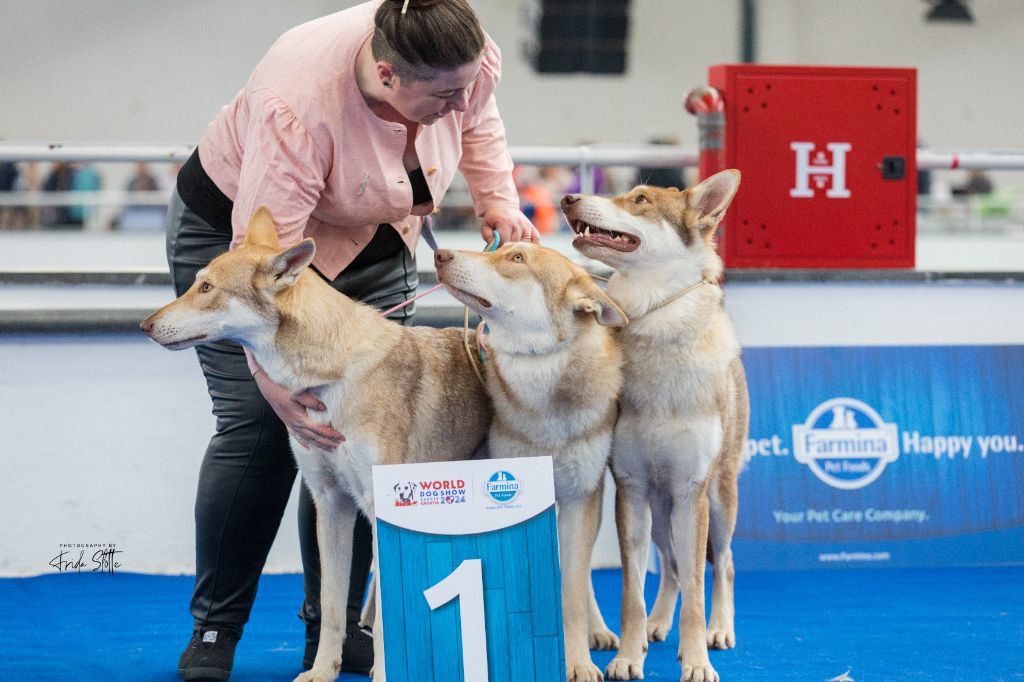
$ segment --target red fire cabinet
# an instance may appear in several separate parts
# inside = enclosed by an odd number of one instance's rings
[[[720,248],[728,268],[906,268],[914,266],[916,214],[916,70],[901,68],[816,67],[734,64],[711,66],[708,83],[724,95],[726,119],[724,166],[741,170],[742,184],[723,225]]]

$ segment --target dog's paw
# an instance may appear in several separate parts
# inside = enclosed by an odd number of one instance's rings
[[[293,682],[334,682],[337,678],[337,672],[328,670],[319,670],[313,669],[302,673],[295,678]]]
[[[719,676],[709,662],[703,662],[696,665],[683,665],[681,682],[720,682]]]
[[[603,677],[600,669],[589,660],[585,660],[567,664],[567,682],[603,682]]]
[[[593,650],[610,650],[619,648],[619,639],[616,634],[606,627],[602,627],[589,631],[588,638],[589,648]]]
[[[710,649],[731,649],[735,647],[735,632],[730,628],[714,628],[710,627],[707,631],[707,647]]]
[[[664,622],[648,620],[647,625],[647,637],[649,642],[660,641],[665,641],[671,629],[672,621]]]
[[[644,678],[642,661],[637,661],[622,657],[615,657],[608,665],[605,671],[606,678],[610,680],[639,680]]]

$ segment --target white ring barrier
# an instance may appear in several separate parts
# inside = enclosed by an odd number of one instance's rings
[[[531,146],[511,146],[509,150],[514,161],[519,164],[540,165],[629,165],[671,167],[697,167],[699,154],[695,148],[667,145],[631,145]],[[0,143],[0,161],[23,162],[185,162],[195,147],[188,145],[158,145],[146,144],[132,145]],[[1008,149],[972,150],[917,149],[918,168],[922,170],[948,169],[1024,170],[1024,150]]]

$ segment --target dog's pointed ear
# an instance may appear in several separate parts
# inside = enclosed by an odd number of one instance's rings
[[[251,245],[264,246],[270,247],[275,249],[279,247],[279,241],[275,224],[269,210],[264,206],[260,206],[251,217],[245,237],[244,243]]]
[[[738,170],[730,169],[719,172],[684,193],[686,197],[686,208],[696,226],[700,228],[702,234],[706,237],[711,234],[721,221],[739,186],[741,174]]]
[[[315,255],[315,245],[313,239],[307,238],[297,244],[270,258],[268,269],[270,274],[276,281],[276,289],[280,290],[293,285],[304,270],[310,263]]]
[[[584,279],[577,280],[573,295],[573,307],[575,312],[594,315],[597,322],[603,326],[622,327],[629,323],[625,314],[609,296],[588,277]]]

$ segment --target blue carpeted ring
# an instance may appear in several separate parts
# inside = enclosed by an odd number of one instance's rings
[[[1024,567],[860,570],[797,572],[743,572],[736,575],[737,649],[711,652],[711,660],[725,682],[788,680],[823,682],[847,672],[857,682],[906,680],[964,682],[1024,680]],[[130,574],[69,574],[0,580],[0,680],[14,682],[52,680],[177,680],[177,659],[192,631],[187,606],[194,578]],[[295,614],[302,597],[301,575],[269,575],[261,580],[256,606],[237,651],[233,682],[291,680],[300,670],[304,629]],[[667,642],[651,644],[645,680],[679,680],[676,631]],[[594,572],[596,593],[610,627],[618,632],[620,572],[605,570]],[[652,575],[647,582],[648,604],[652,605],[657,579]],[[614,652],[595,652],[595,662],[603,668]],[[342,675],[342,681],[365,680],[362,676]]]

